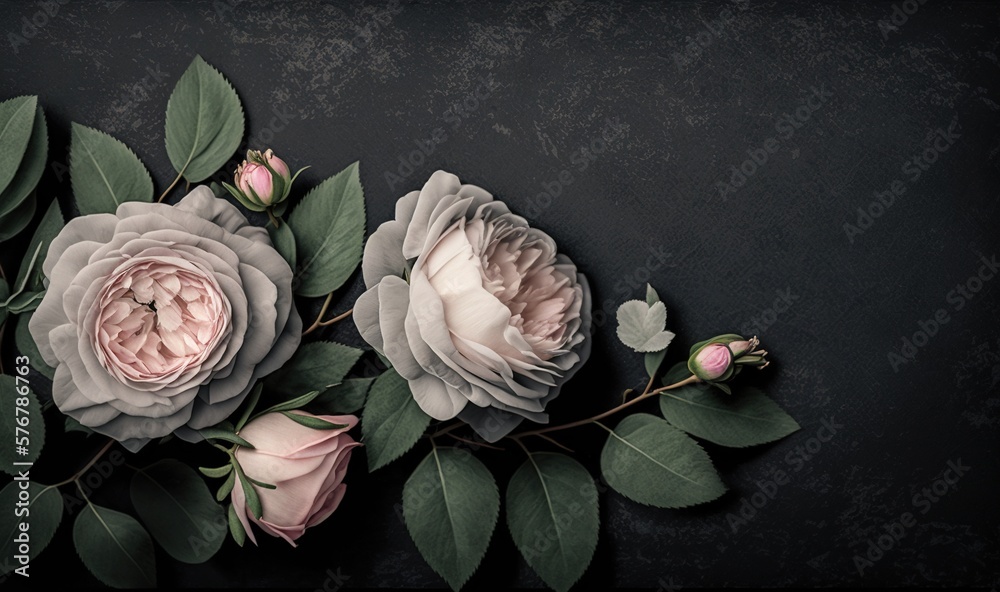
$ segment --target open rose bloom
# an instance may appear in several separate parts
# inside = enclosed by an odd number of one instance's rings
[[[479,187],[461,184],[457,176],[438,170],[420,191],[411,192],[397,201],[395,220],[383,223],[367,242],[362,266],[367,290],[355,305],[354,318],[362,337],[385,356],[407,381],[420,409],[439,421],[458,417],[470,424],[485,440],[493,442],[504,436],[526,418],[536,422],[548,422],[545,406],[590,355],[591,295],[585,278],[565,255],[559,254],[555,242]]]
[[[95,431],[123,442],[128,449],[136,450],[149,440],[175,432],[186,439],[198,439],[194,431],[220,422],[236,410],[258,378],[276,370],[293,355],[301,338],[301,321],[294,307],[291,290],[292,270],[273,247],[265,230],[250,224],[234,206],[215,197],[207,187],[198,187],[175,206],[136,202],[121,203],[116,213],[83,216],[71,220],[52,242],[42,268],[50,285],[28,327],[45,362],[55,368],[52,397],[60,410]]]

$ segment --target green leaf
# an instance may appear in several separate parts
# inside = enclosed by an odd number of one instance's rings
[[[671,424],[690,434],[723,446],[734,447],[747,447],[774,441],[784,437],[800,429],[798,423],[761,391],[751,387],[741,387],[731,396],[715,392],[709,385],[687,385],[659,395],[661,412]]]
[[[601,467],[603,476],[610,486],[632,500],[645,504],[663,508],[681,508],[714,500],[725,492],[725,487],[704,450],[683,432],[657,417],[641,413],[625,417],[611,433],[601,453]]]
[[[45,259],[51,242],[65,226],[58,200],[52,200],[47,210],[27,247],[18,272],[17,278],[14,283],[15,287],[23,285],[25,290],[36,291],[44,289],[42,265]],[[38,257],[34,258],[37,251]],[[34,264],[30,263],[34,260]]]
[[[281,414],[299,424],[312,429],[319,430],[323,430],[342,429],[348,427],[348,424],[337,424],[318,417],[305,416],[287,411],[282,411]]]
[[[7,305],[8,311],[12,314],[21,314],[34,311],[39,305],[45,294],[44,290],[34,292],[23,292],[11,298]]]
[[[40,179],[45,167],[47,156],[48,141],[46,121],[41,107],[36,107],[35,114],[30,137],[22,159],[13,178],[0,195],[0,218],[4,217],[18,207],[34,190]]]
[[[252,444],[248,442],[230,430],[218,427],[210,427],[199,430],[199,432],[205,439],[216,439],[225,441],[252,449],[254,448]]]
[[[30,366],[51,380],[54,376],[54,369],[48,366],[43,359],[31,334],[28,326],[32,315],[24,314],[17,317],[17,323],[15,329],[15,340],[17,348],[20,354],[28,358]]]
[[[34,561],[44,550],[52,539],[62,519],[64,505],[62,497],[57,488],[46,486],[33,482],[29,482],[29,501],[25,509],[31,514],[21,517],[15,516],[15,509],[19,499],[21,481],[12,481],[0,491],[0,503],[6,511],[0,512],[0,559],[0,576],[19,566],[13,562],[13,556],[20,553],[16,551],[17,545],[14,538],[20,535],[22,522],[28,525],[29,549],[30,561]]]
[[[10,289],[6,282],[3,278],[0,278],[0,326],[2,326],[8,317],[8,310],[6,304],[5,304],[10,295]]]
[[[243,108],[234,89],[220,72],[205,62],[200,56],[196,57],[178,81],[168,101],[166,116],[166,147],[169,159],[177,172],[192,183],[206,179],[227,163],[239,146],[245,129]]]
[[[307,194],[292,212],[288,221],[296,241],[299,265],[296,276],[297,282],[296,293],[303,296],[314,297],[324,296],[342,286],[361,261],[365,226],[365,209],[363,189],[360,182],[358,162],[355,162],[342,171],[326,180]]]
[[[18,380],[12,375],[0,375],[0,444],[4,443],[0,448],[0,470],[16,477],[17,470],[13,462],[33,462],[38,459],[45,441],[45,425],[40,405],[25,376],[18,375]],[[28,453],[23,455],[17,453],[23,445]],[[23,438],[26,444],[14,443]]]
[[[242,429],[249,419],[261,397],[264,385],[263,382],[258,382],[251,391],[244,406],[244,409],[240,417],[234,427],[234,431],[238,431]]]
[[[293,271],[296,269],[296,246],[295,237],[288,223],[286,222],[277,227],[272,224],[268,224],[267,228],[272,242],[275,248],[283,257]]]
[[[691,346],[689,352],[689,356],[694,354],[699,349],[703,346],[711,342],[730,339],[735,340],[743,340],[742,336],[735,334],[724,334],[709,339],[698,342]]]
[[[431,418],[421,410],[412,395],[407,382],[394,370],[388,370],[377,378],[371,388],[362,420],[362,430],[370,473],[394,460],[410,449],[419,439],[429,424]]]
[[[662,364],[666,354],[666,349],[656,352],[652,352],[644,354],[644,363],[647,374],[651,379],[654,378],[656,373]],[[646,302],[650,307],[661,301],[655,289],[651,285],[647,283]]]
[[[255,415],[260,416],[270,413],[288,411],[302,408],[316,398],[320,394],[319,391],[313,391],[273,406]]]
[[[230,504],[228,507],[227,513],[229,528],[235,542],[241,547],[244,545],[246,538],[246,532],[236,513],[235,508]]]
[[[153,544],[148,533],[137,520],[128,515],[87,502],[87,507],[81,509],[73,528],[73,541],[78,554],[85,565],[97,579],[109,586],[120,588],[152,588],[156,586],[155,552]]]
[[[235,485],[236,473],[235,471],[231,471],[226,479],[220,487],[216,494],[216,500],[220,502],[230,495]]]
[[[37,96],[20,96],[0,103],[0,191],[4,191],[13,180],[27,149],[36,117],[37,101]]]
[[[692,374],[687,367],[686,362],[679,362],[671,366],[668,371],[664,373],[662,380],[663,386],[668,386],[682,381],[692,376]]]
[[[666,312],[665,305],[661,302],[657,302],[651,305],[639,300],[631,300],[622,304],[617,311],[617,319],[618,323],[617,334],[622,343],[638,352],[658,352],[665,350],[675,336],[672,332],[665,330],[666,320]]]
[[[172,459],[164,459],[148,467],[135,471],[131,481],[130,492],[133,505],[155,540],[175,559],[183,563],[200,564],[211,558],[220,548],[225,538],[226,522],[222,507],[217,504],[205,483],[189,466]]]
[[[368,392],[375,379],[373,376],[369,378],[356,378],[344,380],[344,382],[327,390],[311,402],[308,410],[314,414],[327,415],[339,415],[355,413],[363,407]]]
[[[119,140],[101,131],[78,124],[73,122],[70,155],[70,173],[73,192],[81,214],[114,213],[119,205],[127,201],[138,201],[151,202],[153,198],[153,184],[149,172],[132,150]]]
[[[550,453],[531,453],[528,459],[515,473],[509,482],[506,495],[507,523],[515,544],[531,567],[547,584],[558,592],[568,590],[584,573],[592,558],[598,541],[599,527],[598,494],[592,476],[579,462],[562,454]]]
[[[436,447],[426,456],[403,486],[403,516],[408,531],[421,554],[433,570],[443,577],[453,590],[458,590],[476,570],[486,551],[498,517],[500,502],[496,483],[487,468],[469,452],[461,449]]]
[[[363,354],[363,350],[328,341],[304,343],[285,365],[265,380],[268,390],[287,395],[294,395],[305,392],[315,391],[322,392],[335,385],[340,384],[351,368]]]
[[[68,433],[76,431],[83,433],[88,436],[94,434],[95,432],[89,428],[81,424],[75,419],[66,415],[64,423],[64,432]]]
[[[236,475],[244,492],[246,503],[246,507],[250,509],[253,515],[259,520],[262,516],[262,505],[256,490],[247,477],[238,461],[234,457],[233,462]]]
[[[26,199],[13,211],[0,222],[0,243],[14,237],[24,230],[31,222],[35,214],[37,205],[37,199],[33,193]]]
[[[213,478],[221,478],[232,474],[233,467],[229,464],[218,467],[211,468],[209,467],[198,467],[199,472],[208,477]]]

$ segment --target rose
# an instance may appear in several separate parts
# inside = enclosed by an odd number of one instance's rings
[[[291,297],[292,270],[272,245],[265,230],[251,225],[235,207],[199,186],[175,206],[125,201],[114,214],[87,215],[71,220],[50,245],[43,267],[49,286],[28,327],[46,364],[54,367],[53,398],[60,410],[93,430],[121,441],[134,452],[149,440],[175,432],[187,440],[200,439],[194,431],[219,423],[239,406],[258,378],[275,371],[292,356],[301,338],[301,322]]]
[[[223,183],[224,187],[242,204],[250,210],[259,212],[268,211],[271,206],[276,206],[287,198],[294,180],[305,168],[292,175],[286,163],[275,155],[271,149],[264,151],[247,150],[246,159],[239,166],[234,175],[234,185]]]
[[[737,334],[725,334],[699,343],[692,347],[688,362],[688,369],[701,380],[707,382],[725,382],[738,373],[744,365],[756,367],[762,369],[770,363],[766,360],[767,351],[756,349],[760,341],[755,337],[748,340]]]
[[[292,411],[297,415],[313,417],[346,427],[335,429],[313,429],[300,424],[280,413],[268,413],[252,420],[239,432],[254,448],[237,447],[235,456],[245,474],[255,480],[272,485],[276,488],[254,487],[261,501],[262,515],[258,519],[247,506],[245,491],[237,478],[231,497],[234,510],[251,540],[257,544],[249,522],[257,524],[267,534],[283,538],[293,546],[306,529],[323,521],[335,511],[344,497],[347,486],[343,483],[353,448],[360,445],[346,432],[358,423],[356,416],[315,416],[303,411]]]
[[[727,372],[733,359],[733,354],[725,344],[717,343],[705,345],[692,359],[688,369],[702,380],[709,381],[717,380]]]
[[[382,224],[366,243],[362,267],[367,291],[357,300],[353,316],[363,338],[386,357],[408,382],[414,398],[423,411],[439,421],[459,417],[490,443],[509,433],[524,418],[543,423],[549,421],[544,409],[591,353],[591,298],[587,281],[566,256],[558,253],[554,241],[479,187],[461,184],[456,176],[438,170],[420,191],[411,192],[397,201],[395,220]]]

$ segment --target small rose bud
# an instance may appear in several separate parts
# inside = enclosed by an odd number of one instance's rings
[[[690,358],[688,366],[690,371],[701,380],[708,382],[716,381],[725,375],[729,370],[734,356],[727,345],[719,343],[710,343],[699,350],[695,355]]]
[[[249,209],[255,211],[263,211],[284,201],[289,194],[292,183],[301,171],[292,176],[286,163],[275,155],[271,149],[263,151],[248,150],[246,159],[237,169],[234,176],[234,185],[223,184],[230,193]]]

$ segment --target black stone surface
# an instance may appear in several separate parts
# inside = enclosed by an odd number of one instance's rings
[[[715,502],[683,512],[642,507],[610,491],[601,495],[602,541],[579,589],[618,587],[968,585],[995,587],[1000,577],[998,438],[1000,431],[1000,281],[997,276],[1000,164],[1000,12],[993,2],[513,2],[106,2],[63,2],[2,2],[0,98],[37,93],[48,117],[52,165],[39,190],[73,212],[66,164],[70,121],[101,128],[129,144],[149,167],[160,192],[174,176],[163,145],[163,115],[171,87],[197,52],[227,75],[241,94],[253,147],[272,147],[294,166],[313,165],[297,187],[306,188],[358,159],[366,189],[369,231],[392,215],[394,200],[442,168],[490,190],[551,234],[589,277],[601,316],[653,283],[667,303],[676,361],[694,341],[729,331],[759,334],[775,363],[752,378],[797,419],[804,429],[779,443],[745,451],[706,446],[731,491]],[[406,587],[443,587],[411,542],[394,506],[419,452],[370,476],[360,462],[350,470],[347,499],[334,517],[305,536],[297,550],[273,539],[242,550],[229,543],[209,564],[179,565],[159,550],[158,581],[168,587]],[[564,422],[611,406],[623,389],[642,385],[642,360],[617,342],[613,321],[597,328],[594,356],[550,410]],[[510,541],[502,516],[486,559],[466,589],[542,586]],[[68,516],[55,543],[33,563],[32,583],[98,584],[73,555]],[[76,467],[91,444],[49,442],[52,481]],[[128,511],[127,469],[118,469],[93,493],[96,501]],[[565,439],[595,472],[603,432],[582,427]],[[482,452],[503,488],[521,453]],[[904,536],[860,572],[856,562],[890,529]],[[952,462],[969,467],[941,496],[932,491]],[[362,288],[357,276],[333,306],[345,311]],[[423,157],[414,152],[439,129],[446,138]],[[337,327],[327,336],[357,344],[352,327]],[[0,256],[6,268],[21,254],[8,243]],[[909,511],[913,525],[892,528]],[[939,308],[949,320],[930,327]],[[14,356],[8,332],[4,361]],[[771,485],[780,469],[788,482]]]

